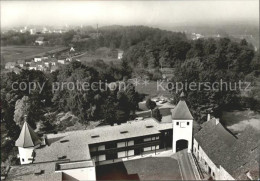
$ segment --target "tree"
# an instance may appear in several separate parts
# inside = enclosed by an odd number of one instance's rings
[[[153,110],[156,106],[156,102],[153,101],[149,98],[146,102],[146,107],[151,110]]]
[[[162,116],[159,109],[157,108],[156,108],[152,110],[152,117],[156,119],[161,122],[162,118]]]
[[[14,115],[14,120],[17,125],[21,128],[22,128],[23,124],[25,120],[24,121],[24,116],[27,115],[28,117],[28,112],[30,108],[29,104],[29,100],[28,96],[23,96],[23,98],[16,101]]]

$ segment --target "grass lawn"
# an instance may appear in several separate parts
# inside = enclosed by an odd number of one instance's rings
[[[238,133],[243,131],[246,127],[246,126],[250,125],[256,129],[260,131],[260,114],[256,112],[249,110],[240,111],[238,110],[234,110],[236,111],[224,112],[221,118],[221,119],[223,122],[227,127],[230,130],[234,133]]]
[[[59,49],[62,47],[60,46],[51,47],[43,46],[3,46],[5,47],[1,47],[1,54],[3,54],[5,62],[11,62],[16,61],[20,59],[31,59],[35,56],[40,56],[45,54],[46,52],[56,50],[54,49]]]
[[[181,180],[180,170],[179,169],[178,162],[174,158],[168,157],[147,157],[149,158],[144,158],[118,163],[107,165],[97,166],[96,170],[97,174],[97,180]]]

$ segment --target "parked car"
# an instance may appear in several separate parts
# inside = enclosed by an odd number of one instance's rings
[[[135,121],[139,121],[145,119],[142,117],[137,117],[136,116]]]

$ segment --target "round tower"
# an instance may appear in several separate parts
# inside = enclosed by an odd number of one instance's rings
[[[173,146],[172,144],[173,152],[175,153],[179,151],[187,148],[187,152],[191,152],[192,146],[192,140],[193,122],[193,118],[187,105],[184,99],[184,93],[182,92],[180,96],[180,100],[179,102],[172,112],[173,135]]]
[[[15,144],[18,148],[20,160],[21,165],[22,164],[27,164],[32,163],[34,155],[33,156],[34,150],[34,149],[40,146],[41,145],[41,141],[40,139],[29,125],[26,120],[26,115],[25,117],[25,121],[22,128],[21,132],[18,139],[16,140]]]

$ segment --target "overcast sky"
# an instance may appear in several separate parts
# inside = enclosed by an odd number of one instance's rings
[[[162,26],[185,25],[192,25],[200,23],[206,24],[210,23],[243,22],[259,23],[259,0],[214,0],[216,1],[209,0],[191,1],[183,0],[177,1],[171,0],[167,0],[162,2],[154,1],[86,1],[40,1],[36,2],[30,1],[1,1],[1,27],[25,25],[66,25],[94,25],[98,23],[100,26],[105,25],[112,25],[116,24],[121,25],[135,25]]]

